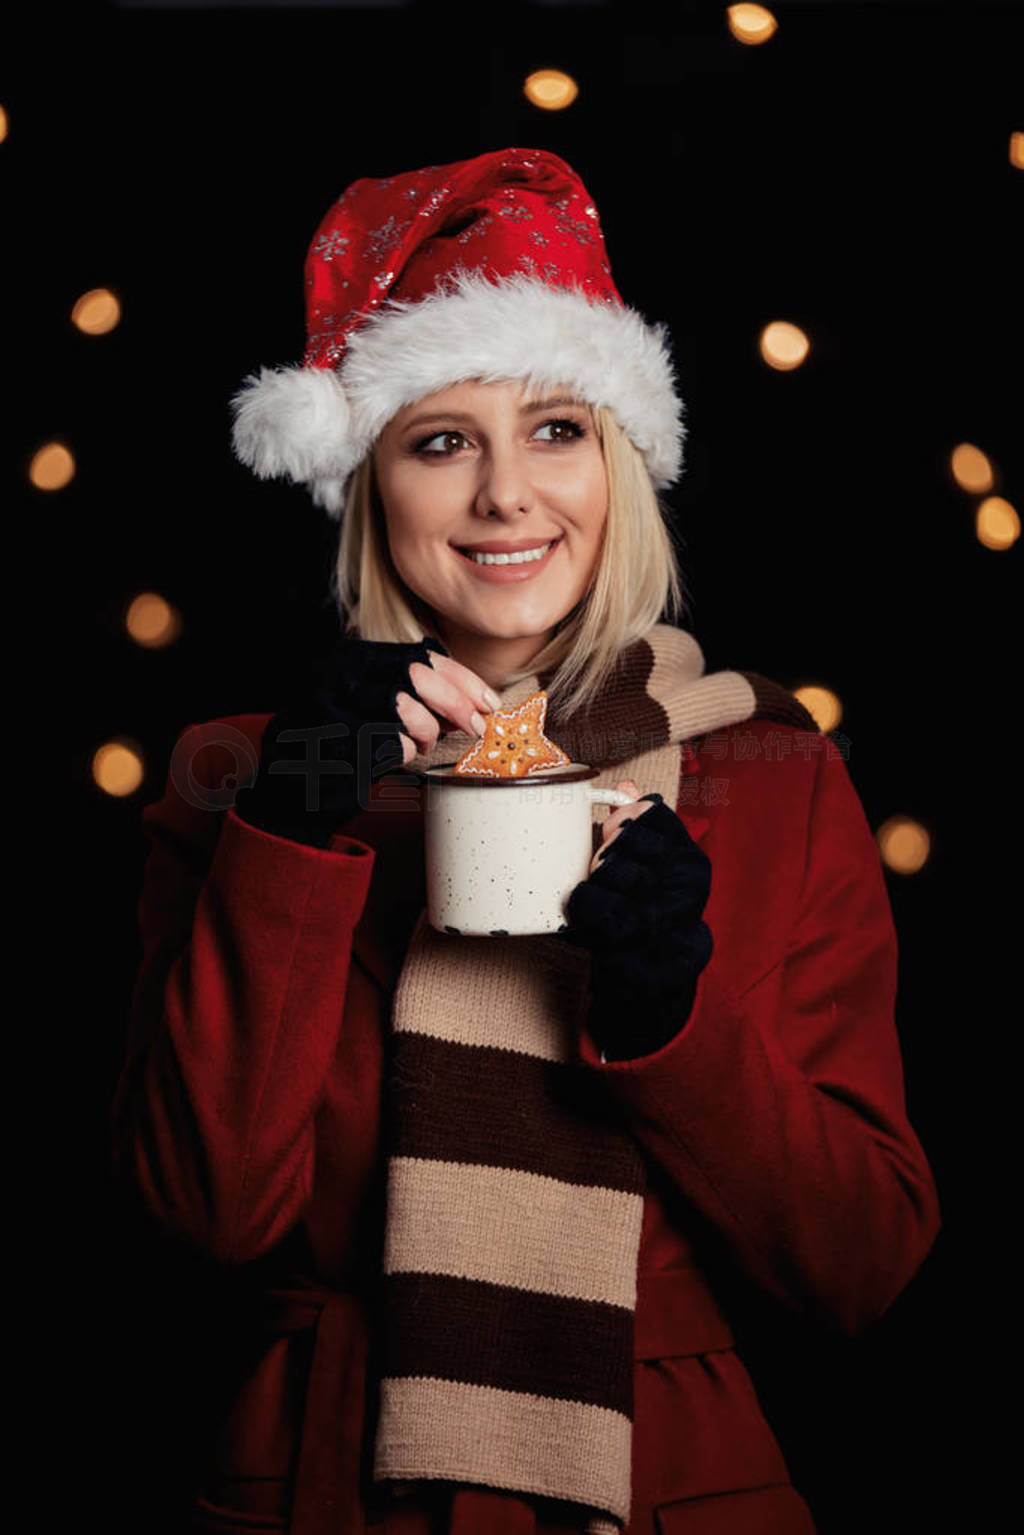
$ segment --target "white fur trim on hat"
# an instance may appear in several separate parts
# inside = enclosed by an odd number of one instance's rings
[[[653,483],[662,490],[680,476],[684,438],[683,407],[675,389],[666,327],[647,324],[637,312],[519,274],[497,281],[461,271],[421,301],[390,300],[349,336],[347,350],[338,370],[311,368],[262,369],[233,397],[235,454],[261,477],[286,476],[311,487],[315,502],[335,517],[340,516],[348,477],[398,410],[445,387],[466,380],[521,380],[531,389],[563,386],[594,407],[608,406],[646,461]]]

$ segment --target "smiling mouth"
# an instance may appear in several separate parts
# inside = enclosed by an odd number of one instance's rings
[[[532,549],[513,553],[504,553],[490,554],[454,546],[462,557],[477,565],[493,566],[518,565],[537,563],[556,545],[562,540],[560,536]]]

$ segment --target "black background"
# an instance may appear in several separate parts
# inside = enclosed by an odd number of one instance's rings
[[[712,670],[730,666],[832,687],[843,701],[849,770],[873,828],[898,811],[922,819],[932,835],[932,860],[916,877],[887,876],[900,942],[899,1023],[910,1112],[938,1179],[945,1228],[920,1273],[889,1313],[858,1341],[830,1338],[769,1312],[748,1357],[763,1401],[823,1535],[924,1528],[939,1517],[982,1527],[1001,1461],[993,1400],[1007,1315],[1015,1103],[1011,912],[1018,856],[1008,838],[1018,779],[1010,644],[1021,549],[986,551],[973,536],[974,500],[952,482],[948,454],[959,440],[977,442],[998,466],[999,491],[1020,507],[1020,209],[1024,175],[1008,163],[1009,133],[1022,129],[1022,8],[1012,5],[776,4],[779,33],[764,47],[743,47],[728,34],[721,5],[585,4],[343,7],[36,7],[1,87],[11,126],[0,160],[18,283],[8,283],[9,319],[31,344],[27,387],[8,403],[16,482],[10,504],[41,537],[34,575],[40,654],[54,562],[69,576],[62,662],[47,697],[72,741],[71,785],[62,795],[61,909],[74,914],[75,1001],[43,1035],[44,1068],[61,1061],[55,1095],[34,1110],[58,1168],[43,1204],[58,1323],[39,1426],[62,1473],[49,1490],[117,1532],[170,1530],[208,1405],[205,1338],[194,1325],[208,1282],[204,1267],[139,1229],[110,1193],[104,1139],[138,949],[134,915],[145,850],[138,811],[161,792],[170,748],[184,725],[221,714],[274,709],[324,624],[335,528],[296,487],[258,483],[230,457],[228,398],[252,369],[302,359],[302,258],[322,214],[347,183],[512,145],[551,149],[575,166],[600,208],[616,282],[629,304],[670,326],[688,419],[687,474],[668,498],[684,542],[692,628]],[[183,637],[164,652],[136,648],[122,627],[130,598],[148,588],[164,593],[184,614]],[[148,774],[137,796],[110,800],[91,785],[91,754],[115,733],[140,743]],[[758,331],[774,317],[798,322],[812,339],[808,363],[789,375],[762,366]],[[54,436],[73,447],[78,474],[63,492],[34,492],[25,479],[32,452]],[[581,96],[565,113],[538,112],[520,93],[526,74],[549,64],[573,74]],[[81,336],[68,319],[76,297],[97,285],[117,292],[125,318],[108,337]]]

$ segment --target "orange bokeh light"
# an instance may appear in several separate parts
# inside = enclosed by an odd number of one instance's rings
[[[29,476],[31,483],[39,489],[50,491],[61,489],[69,483],[75,474],[75,460],[69,449],[61,442],[51,442],[43,446],[34,455],[29,466]]]

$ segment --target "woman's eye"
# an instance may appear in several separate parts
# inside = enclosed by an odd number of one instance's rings
[[[464,440],[462,432],[452,430],[435,434],[428,438],[423,440],[416,445],[416,452],[424,452],[431,456],[447,456],[449,452],[449,444],[451,439]],[[439,441],[444,445],[439,449],[429,447],[434,443]]]
[[[549,428],[556,431],[557,435],[548,438],[549,441],[563,442],[578,439],[584,435],[583,430],[576,422],[570,419],[548,421],[538,430],[545,433]],[[568,429],[564,431],[560,429]]]

